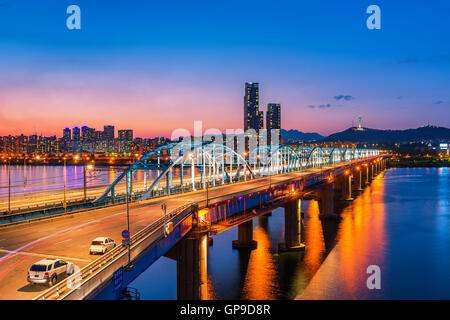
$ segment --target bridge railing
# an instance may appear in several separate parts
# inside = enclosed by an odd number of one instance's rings
[[[128,262],[127,254],[128,250],[120,245],[112,250],[107,252],[102,256],[88,264],[68,277],[37,296],[34,300],[63,299],[73,294],[76,290],[80,290],[82,286],[89,287],[89,282],[93,282],[95,287],[101,285],[101,281],[108,281],[112,276],[113,272],[117,270],[120,266],[125,266]],[[209,200],[203,200],[186,204],[171,211],[166,215],[143,229],[131,237],[130,242],[130,250],[132,250],[146,239],[146,245],[150,245],[160,239],[164,238],[165,234],[164,227],[167,222],[172,221],[174,228],[190,215],[193,207],[203,208],[212,203],[233,199],[242,195],[242,191],[238,191],[229,194],[210,197]],[[300,179],[298,176],[287,180],[270,182],[260,186],[245,190],[246,193],[253,193],[265,189],[270,186],[275,187]],[[320,172],[322,176],[328,174],[328,171],[333,170],[333,166],[331,166]],[[354,161],[339,163],[344,166],[354,164]],[[84,298],[89,295],[83,288],[83,293],[79,298]],[[99,280],[97,276],[106,270],[108,271]],[[365,159],[360,159],[357,161],[362,161]]]
[[[78,270],[76,270],[68,277],[37,296],[34,300],[49,300],[62,299],[77,290],[80,290],[82,286],[86,286],[89,281],[95,281],[96,276],[102,271],[106,269],[111,269],[107,275],[103,275],[102,278],[106,279],[111,276],[114,271],[119,267],[118,264],[124,266],[128,261],[128,249],[119,244],[115,248]],[[174,227],[183,221],[191,213],[189,209],[191,208],[192,204],[187,205],[176,208],[163,217],[143,229],[130,238],[130,250],[134,250],[137,245],[147,238],[152,237],[151,243],[165,236],[164,229],[165,224],[170,221],[174,222]]]

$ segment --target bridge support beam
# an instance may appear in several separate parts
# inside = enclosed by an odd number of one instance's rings
[[[176,247],[177,273],[177,296],[179,300],[204,300],[208,299],[207,270],[207,259],[208,237],[205,233],[192,233],[190,236],[186,237],[179,242]]]
[[[358,166],[356,171],[355,176],[356,187],[358,191],[362,191],[363,190],[362,185],[363,187],[363,167]]]
[[[300,251],[305,249],[305,245],[302,238],[303,230],[301,207],[301,199],[297,199],[288,202],[284,207],[285,215],[285,243],[280,243],[278,248],[280,252],[287,251]]]
[[[257,243],[253,238],[253,220],[251,220],[246,222],[239,225],[238,226],[238,240],[233,240],[232,243],[232,247],[238,249],[248,249],[252,250],[257,248]]]
[[[352,196],[352,186],[353,174],[351,171],[346,177],[348,181],[346,185],[347,191],[347,196],[345,200],[348,201],[352,201],[354,200]]]
[[[343,186],[342,182],[338,180],[335,181],[319,189],[317,193],[319,198],[318,202],[319,206],[319,219],[337,219],[338,215],[336,214],[334,209],[335,187],[336,182],[338,187],[339,193],[343,194],[344,192],[340,189],[344,187]]]

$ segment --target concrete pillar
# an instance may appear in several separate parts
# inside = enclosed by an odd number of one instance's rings
[[[365,183],[367,186],[370,182],[370,165],[367,165],[365,168]]]
[[[177,245],[176,255],[177,265],[177,296],[179,300],[204,300],[208,299],[207,268],[207,256],[208,238],[206,234],[202,233],[195,233],[182,239]]]
[[[356,185],[355,185],[357,190],[360,191],[361,191],[364,189],[362,188],[363,184],[363,169],[364,167],[359,166],[356,171],[355,174],[354,178]]]
[[[232,243],[232,247],[238,249],[248,249],[252,250],[256,248],[257,246],[257,242],[253,240],[253,220],[250,220],[246,222],[239,225],[238,226],[238,240],[233,240]]]
[[[267,230],[268,228],[268,219],[269,221],[268,217],[270,217],[266,215],[262,215],[258,217],[258,224],[262,229]]]
[[[349,171],[351,172],[347,175],[346,176],[347,183],[346,184],[346,195],[347,195],[345,200],[348,201],[352,201],[354,200],[352,196],[352,188],[353,172]]]
[[[323,219],[324,218],[339,218],[335,212],[334,207],[334,198],[335,186],[336,180],[335,182],[328,184],[320,189],[318,190],[319,204],[319,218]],[[343,187],[340,179],[338,183],[338,188]]]
[[[285,216],[285,242],[279,244],[279,251],[299,251],[305,249],[305,245],[302,240],[302,236],[303,232],[302,228],[303,224],[302,225],[301,202],[300,198],[289,202],[284,206]]]
[[[337,176],[334,181],[330,184],[332,186],[333,190],[333,191],[326,189],[329,188],[329,185],[325,187],[325,189],[322,188],[318,190],[317,194],[319,199],[321,199],[324,195],[324,193],[332,192],[333,196],[335,200],[345,200],[344,180],[342,174],[341,176]],[[320,200],[319,202],[319,208],[320,206]]]

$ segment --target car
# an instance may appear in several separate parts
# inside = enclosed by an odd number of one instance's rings
[[[56,284],[59,280],[63,278],[64,274],[69,275],[73,274],[74,270],[74,266],[72,263],[59,259],[50,258],[46,258],[35,263],[29,268],[27,279],[30,284],[46,284],[51,287]]]
[[[109,250],[114,249],[112,248],[116,247],[116,243],[111,238],[105,237],[96,237],[92,242],[89,251],[90,254],[94,254],[98,253],[103,254]]]

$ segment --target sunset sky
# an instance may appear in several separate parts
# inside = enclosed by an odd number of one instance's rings
[[[99,129],[105,124],[115,125],[116,129],[134,129],[136,137],[169,136],[175,128],[192,129],[194,120],[203,120],[203,128],[242,128],[244,84],[248,81],[260,82],[261,110],[266,111],[268,102],[282,103],[282,128],[327,134],[348,128],[361,112],[364,127],[385,129],[403,129],[430,124],[450,127],[450,1],[367,1],[363,0],[331,1],[272,0],[268,1],[231,0],[113,1],[99,0],[41,1],[0,0],[0,135],[40,133],[61,136],[62,128],[87,125]],[[81,30],[67,30],[66,25],[66,7],[75,3],[81,7]],[[366,7],[375,3],[381,7],[381,30],[368,30],[366,26]]]

